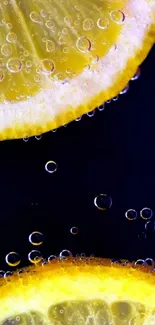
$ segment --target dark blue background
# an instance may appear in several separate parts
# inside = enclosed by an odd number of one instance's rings
[[[72,122],[65,128],[58,129],[56,133],[50,132],[43,135],[41,141],[31,137],[28,142],[20,140],[0,142],[0,268],[9,269],[5,262],[5,255],[11,251],[17,251],[21,256],[23,265],[28,264],[27,254],[33,248],[28,241],[29,234],[35,230],[43,231],[45,238],[45,243],[40,249],[45,257],[51,254],[59,254],[62,249],[70,249],[74,255],[83,252],[87,255],[92,253],[98,256],[114,258],[128,258],[133,259],[150,257],[155,258],[155,232],[143,240],[138,240],[138,233],[143,230],[145,222],[139,218],[135,221],[128,221],[125,217],[125,212],[132,207],[138,212],[146,206],[152,208],[155,213],[155,47],[141,67],[141,77],[136,81],[130,83],[130,89],[127,94],[120,96],[118,101],[106,104],[103,112],[96,111],[94,117],[84,116],[80,122]],[[94,197],[101,193],[107,193],[112,197],[113,203],[111,209],[105,212],[99,210],[93,205]],[[45,171],[45,165],[48,160],[54,160],[59,165],[56,173],[50,174]],[[70,232],[70,228],[77,225],[79,232],[75,237]]]

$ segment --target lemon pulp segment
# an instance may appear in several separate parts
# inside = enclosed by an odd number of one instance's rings
[[[134,74],[138,66],[145,58],[155,40],[155,0],[149,0],[65,0],[33,0],[20,1],[15,0],[11,1],[2,1],[0,5],[0,26],[1,30],[0,39],[0,139],[17,138],[39,134],[64,124],[95,108],[106,100],[118,94]]]
[[[57,260],[47,264],[27,268],[22,272],[16,273],[12,276],[0,281],[0,325],[16,324],[51,324],[55,325],[76,324],[84,324],[129,325],[154,324],[155,316],[154,309],[155,303],[154,274],[150,272],[150,269],[134,268],[130,265],[117,265],[110,262],[112,261],[97,258],[91,259],[87,258],[81,260],[72,258],[67,260]]]

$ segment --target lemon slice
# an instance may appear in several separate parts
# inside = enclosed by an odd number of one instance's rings
[[[115,96],[124,88],[135,73],[137,68],[147,55],[155,40],[155,0],[57,0],[34,0],[14,1],[1,1],[0,8],[0,26],[1,30],[0,39],[0,140],[36,135],[63,125],[100,105],[105,101]]]
[[[91,259],[87,258],[81,260],[79,259],[70,258],[67,260],[55,260],[50,263],[42,265],[26,268],[23,273],[19,272],[5,279],[1,279],[0,286],[0,324],[3,325],[45,324],[62,325],[68,324],[72,325],[79,324],[83,325],[87,324],[106,325],[142,325],[150,325],[155,323],[155,302],[154,275],[149,269],[136,268],[131,265],[119,265],[111,263],[111,261],[98,258]]]

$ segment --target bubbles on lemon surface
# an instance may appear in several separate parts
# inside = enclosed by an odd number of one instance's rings
[[[14,267],[20,264],[21,260],[19,254],[17,252],[11,251],[13,252],[8,253],[5,258],[6,263],[10,266],[13,266]]]
[[[29,236],[29,242],[33,245],[38,246],[42,244],[43,244],[44,238],[44,236],[41,232],[37,231],[33,231]]]
[[[131,220],[136,220],[138,215],[136,210],[134,209],[129,209],[125,212],[125,216],[128,220],[133,221]]]
[[[42,60],[39,70],[41,74],[46,75],[51,75],[49,74],[53,73],[54,69],[55,68],[54,63],[51,59],[47,58],[46,58]]]
[[[100,29],[104,29],[108,28],[109,24],[109,19],[106,17],[101,17],[103,18],[99,18],[97,21],[97,25]]]
[[[10,58],[7,63],[6,65],[8,70],[13,73],[16,73],[20,71],[22,67],[22,63],[19,59],[15,58]]]
[[[1,47],[1,54],[6,57],[10,56],[12,54],[12,50],[11,45],[6,43],[7,44],[3,44]]]
[[[112,199],[109,195],[105,194],[99,194],[99,195],[95,197],[94,201],[94,205],[100,210],[104,210],[103,211],[108,209],[111,208],[112,204]]]
[[[40,251],[38,250],[32,250],[32,251],[28,253],[28,259],[31,263],[35,264],[39,263],[42,259],[42,255]]]
[[[73,256],[71,251],[66,249],[65,249],[61,251],[59,255],[60,258],[63,259],[70,257],[72,257]]]
[[[94,27],[94,23],[93,19],[87,18],[83,21],[83,29],[87,31],[92,29]]]
[[[51,262],[57,258],[56,255],[50,255],[48,258],[48,262],[50,263]]]
[[[55,161],[49,160],[51,161],[48,161],[45,165],[45,170],[50,173],[52,174],[52,173],[56,172],[57,168],[57,165]]]
[[[32,21],[36,23],[40,24],[44,23],[42,21],[42,19],[38,13],[34,11],[33,10],[30,14],[30,17]]]
[[[81,37],[79,37],[76,42],[76,46],[79,51],[83,53],[86,53],[90,51],[91,47],[91,42],[87,37],[83,36]]]
[[[125,14],[120,10],[115,10],[111,12],[110,15],[112,21],[117,24],[121,24],[124,23],[125,19]]]

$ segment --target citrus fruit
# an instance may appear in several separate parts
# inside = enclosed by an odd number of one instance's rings
[[[79,259],[70,258],[67,260],[62,260],[58,259],[46,264],[27,268],[22,272],[15,273],[14,275],[5,279],[1,279],[0,286],[0,325],[44,324],[63,325],[68,324],[72,325],[79,324],[83,325],[87,324],[106,325],[142,325],[155,324],[155,303],[154,274],[148,269],[137,268],[132,265],[119,265],[111,263],[111,261],[98,258],[89,259],[91,258]]]
[[[41,0],[11,1],[5,0],[0,3],[0,26],[1,30],[0,39],[1,52],[0,57],[0,139],[20,138],[28,136],[37,135],[65,124],[92,110],[107,100],[117,95],[127,84],[136,72],[137,68],[146,57],[155,40],[155,0],[50,0]]]

